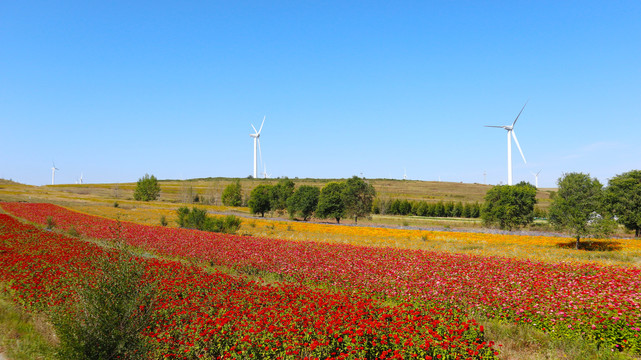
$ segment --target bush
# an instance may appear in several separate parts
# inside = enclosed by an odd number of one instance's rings
[[[56,223],[52,216],[48,216],[46,219],[46,228],[50,230],[54,228],[56,225]]]
[[[167,226],[168,224],[168,223],[165,216],[163,214],[160,218],[160,222],[161,226]]]
[[[241,219],[233,215],[229,215],[223,218],[218,217],[214,218],[208,216],[206,210],[193,207],[191,211],[186,207],[180,207],[177,211],[178,218],[177,222],[179,227],[183,228],[187,228],[213,232],[234,233],[240,228]]]
[[[151,201],[156,200],[159,196],[161,190],[157,180],[155,176],[146,174],[138,180],[136,188],[134,192],[134,199],[138,201]]]
[[[60,342],[58,354],[61,359],[135,359],[144,358],[147,351],[147,344],[141,332],[146,328],[153,325],[151,313],[155,299],[155,284],[146,280],[144,264],[132,258],[124,251],[118,251],[114,253],[95,257],[91,260],[99,271],[95,276],[82,278],[77,293],[77,298],[70,302],[69,308],[62,307],[53,312],[52,321]]]

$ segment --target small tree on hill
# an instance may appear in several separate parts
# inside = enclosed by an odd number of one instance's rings
[[[248,203],[251,213],[254,214],[260,213],[263,218],[265,213],[271,209],[270,198],[271,200],[271,192],[273,187],[270,185],[261,184],[254,188],[251,193]]]
[[[528,183],[522,182],[516,185],[498,185],[489,190],[485,197],[485,202],[481,210],[481,217],[484,225],[488,226],[497,225],[502,229],[511,229],[525,226],[533,222],[534,218],[534,206],[536,203],[536,188]]]
[[[278,181],[278,183],[271,188],[271,204],[272,210],[285,210],[287,207],[287,201],[293,194],[295,189],[295,185],[293,181],[287,178],[285,178]]]
[[[611,232],[611,220],[603,215],[603,195],[602,184],[596,179],[590,178],[589,174],[577,173],[567,173],[557,180],[558,190],[549,209],[549,217],[550,223],[554,225],[559,229],[566,229],[571,232],[576,239],[576,249],[579,249],[580,238],[591,235],[598,236],[603,236]]]
[[[376,192],[373,186],[357,176],[354,176],[347,180],[343,193],[343,197],[345,204],[346,214],[354,217],[356,223],[358,218],[368,216],[371,212],[373,199],[376,195]]]
[[[316,216],[320,218],[334,218],[339,224],[341,218],[345,217],[345,206],[342,195],[345,187],[345,183],[340,182],[330,182],[321,189],[320,195],[316,212]]]
[[[140,201],[151,201],[156,200],[159,196],[161,190],[158,181],[154,175],[145,174],[143,177],[138,180],[136,188],[133,195],[135,200]]]
[[[605,191],[605,201],[608,211],[614,216],[616,216],[618,222],[624,225],[627,229],[635,231],[635,237],[641,236],[641,170],[634,170],[629,172],[618,175],[609,180],[608,186]]]
[[[242,188],[239,180],[236,181],[226,186],[222,194],[221,199],[224,205],[227,206],[237,207],[242,205]]]
[[[320,193],[319,188],[313,186],[303,185],[298,188],[288,200],[288,210],[290,217],[294,218],[299,213],[305,222],[312,214],[316,210]]]

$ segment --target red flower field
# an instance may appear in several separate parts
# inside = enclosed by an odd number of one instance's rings
[[[411,304],[418,309],[433,307],[455,309],[468,313],[528,324],[560,337],[581,337],[595,345],[641,352],[641,269],[631,268],[539,262],[496,257],[487,257],[387,248],[378,248],[226,235],[182,229],[145,226],[86,215],[48,204],[5,203],[1,206],[9,213],[45,225],[47,217],[52,217],[59,228],[67,230],[72,226],[79,234],[102,239],[121,238],[131,244],[159,254],[191,259],[250,273],[273,273],[298,286],[315,285],[330,286],[363,299],[382,298]]]

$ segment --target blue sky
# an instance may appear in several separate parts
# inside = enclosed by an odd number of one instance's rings
[[[552,187],[563,172],[584,171],[606,183],[609,177],[641,167],[641,1],[628,1],[156,1],[4,1],[0,5],[0,177],[35,185],[50,184],[52,160],[59,169],[55,183],[74,183],[81,174],[88,183],[132,182],[148,172],[163,180],[208,177],[245,177],[252,173],[253,147],[249,133],[267,116],[261,138],[264,165],[271,176],[338,178],[361,175],[370,178],[403,178],[404,168],[409,179],[473,182],[495,184],[507,181],[506,131],[483,126],[511,124],[525,102],[530,100],[514,129],[528,161],[525,165],[513,144],[514,181],[535,181],[531,173],[541,170],[539,186]]]

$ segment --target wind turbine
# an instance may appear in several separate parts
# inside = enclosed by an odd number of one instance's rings
[[[536,173],[532,172],[531,172],[532,174],[535,178],[535,187],[538,188],[538,176],[542,170],[538,170],[540,171]]]
[[[406,168],[404,168],[404,171],[403,180],[407,180]]]
[[[83,175],[81,171],[80,179],[79,177],[78,183],[81,184],[83,183]]]
[[[54,185],[55,181],[55,171],[60,169],[55,167],[55,163],[53,161],[52,163],[52,169],[51,167],[52,173],[52,185]]]
[[[508,185],[513,185],[512,176],[512,163],[511,140],[512,136],[515,142],[524,161],[526,164],[526,160],[523,153],[516,136],[514,132],[514,127],[523,110],[527,104],[527,101],[515,119],[512,125],[504,126],[490,126],[486,125],[485,127],[503,128],[507,131],[507,147],[508,153],[507,151],[508,173]]]
[[[266,166],[263,162],[264,168],[263,175],[265,179],[267,179],[271,177],[271,174],[268,174],[266,170]]]
[[[250,133],[250,137],[254,138],[254,150],[253,171],[253,178],[257,178],[257,145],[260,152],[260,143],[259,139],[266,116],[264,116],[264,118],[258,131],[257,132],[255,128],[252,123],[251,125],[255,133],[251,134]],[[262,151],[261,153],[261,160],[262,158]]]

